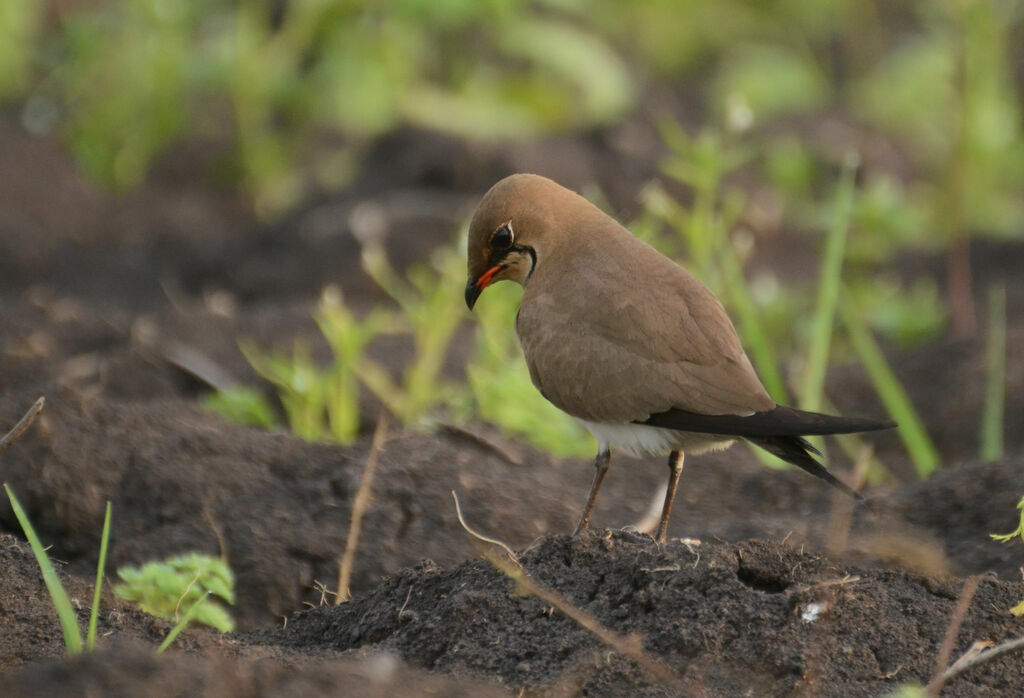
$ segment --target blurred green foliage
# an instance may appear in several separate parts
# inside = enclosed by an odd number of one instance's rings
[[[463,286],[465,259],[452,247],[441,248],[427,262],[414,265],[403,278],[393,269],[382,247],[368,244],[363,251],[363,267],[397,305],[400,326],[412,336],[414,352],[397,382],[382,365],[368,358],[356,365],[356,370],[363,382],[404,425],[413,425],[426,418],[436,406],[449,403],[457,388],[442,378],[441,371],[454,333],[464,316],[457,290]]]
[[[11,0],[0,13],[0,97],[23,97],[30,128],[47,129],[39,115],[59,112],[61,133],[88,172],[120,189],[138,184],[156,157],[179,139],[191,139],[225,148],[219,170],[238,178],[252,193],[260,210],[273,215],[295,203],[306,185],[302,167],[317,159],[338,162],[337,154],[311,147],[316,134],[334,131],[349,137],[352,144],[407,123],[478,137],[530,136],[571,126],[606,123],[621,117],[633,101],[633,88],[625,64],[605,39],[549,4],[512,0],[370,3],[324,0],[268,2],[261,0],[122,0],[60,7],[53,22],[39,30],[42,2]]]
[[[1004,454],[1004,424],[1005,418],[1007,344],[1006,291],[1005,281],[991,283],[989,291],[988,329],[986,347],[986,380],[985,401],[981,418],[979,456],[982,461],[989,462],[1001,459]]]
[[[202,401],[205,407],[219,413],[229,420],[239,424],[254,426],[269,429],[275,426],[278,421],[273,407],[261,391],[251,386],[235,385],[210,394],[204,397]]]
[[[291,431],[301,438],[312,441],[328,439],[350,444],[356,434],[343,429],[333,430],[326,405],[330,399],[348,401],[347,397],[329,393],[330,375],[335,372],[332,368],[323,369],[314,360],[308,342],[297,339],[290,354],[279,351],[265,351],[251,342],[242,340],[238,346],[256,372],[275,387]],[[236,421],[242,421],[247,413],[238,411],[236,390],[222,392],[218,398],[207,400],[207,406]],[[257,402],[257,411],[264,411],[258,391],[253,391],[249,393]],[[351,420],[347,414],[343,419],[346,424]]]
[[[1017,508],[1020,512],[1019,522],[1017,528],[1013,531],[1007,534],[989,534],[993,540],[1003,543],[1009,543],[1019,537],[1024,541],[1024,497],[1017,503]],[[1014,615],[1020,617],[1024,617],[1024,600],[1009,610]]]
[[[45,5],[37,0],[5,0],[0,6],[0,100],[18,95],[28,88],[32,66],[33,47],[40,32]]]
[[[359,382],[368,372],[377,375],[384,371],[365,355],[368,344],[380,334],[399,331],[398,319],[393,312],[382,309],[373,310],[363,318],[357,318],[346,305],[339,289],[330,286],[323,291],[314,318],[332,353],[332,361],[325,368],[315,361],[309,343],[296,339],[290,355],[277,350],[266,351],[250,341],[240,341],[240,349],[256,372],[275,387],[291,431],[303,439],[314,441],[327,440],[345,444],[353,443],[358,436],[360,425]],[[276,422],[273,408],[257,389],[233,387],[213,394],[205,400],[206,406],[239,423],[268,427]],[[386,375],[380,381],[390,380]]]
[[[865,215],[884,213],[902,239],[948,238],[964,227],[974,232],[1019,235],[1024,203],[1016,194],[1024,185],[1024,158],[1019,81],[1015,79],[1013,57],[1024,14],[1016,0],[878,1],[649,0],[640,4],[599,0],[451,0],[378,4],[346,0],[129,0],[51,5],[30,0],[9,0],[0,6],[0,99],[23,102],[24,121],[36,131],[56,127],[87,170],[118,188],[138,184],[156,157],[181,139],[213,146],[215,171],[247,186],[261,212],[274,215],[294,204],[311,185],[340,186],[351,176],[361,142],[406,123],[477,138],[530,137],[557,130],[613,123],[627,115],[641,90],[682,92],[702,120],[758,129],[776,145],[768,166],[774,183],[790,196],[816,187],[819,154],[797,146],[807,136],[806,119],[839,115],[888,138],[921,175],[907,190],[909,209],[896,211],[891,195],[905,185],[870,170],[878,198]]]
[[[905,143],[924,172],[939,188],[943,199],[935,201],[931,223],[938,230],[959,225],[986,232],[1021,234],[1020,222],[1024,209],[1019,193],[1024,182],[1024,143],[1022,139],[1020,97],[1015,85],[1011,58],[1024,10],[1020,2],[988,2],[980,0],[960,0],[956,2],[922,3],[918,9],[922,28],[914,38],[893,49],[884,60],[862,75],[851,91],[851,106],[856,114]]]
[[[800,357],[814,330],[813,293],[746,265],[763,231],[751,212],[769,202],[769,230],[801,231],[813,244],[833,220],[836,174],[845,151],[854,146],[863,156],[843,251],[843,282],[870,329],[900,346],[930,338],[944,329],[948,316],[934,281],[908,281],[875,269],[905,249],[940,249],[967,235],[1016,235],[1024,232],[1024,145],[1020,75],[1015,73],[1015,50],[1024,25],[1024,4],[1018,1],[732,0],[452,0],[369,3],[352,0],[108,0],[94,4],[8,0],[0,5],[0,100],[20,107],[24,126],[36,133],[57,132],[87,171],[118,190],[135,186],[175,144],[199,144],[212,176],[247,189],[258,212],[273,217],[293,206],[313,187],[344,187],[359,166],[359,154],[373,138],[408,124],[475,138],[532,138],[551,132],[612,125],[627,117],[641,96],[651,112],[666,103],[707,125],[693,135],[666,119],[661,132],[669,154],[662,171],[671,184],[650,186],[635,231],[672,256],[686,255],[693,270],[726,300],[773,396],[786,396],[784,376],[802,374],[805,366],[780,364],[777,357]],[[549,448],[581,450],[571,429],[525,400],[497,400],[483,386],[497,379],[522,396],[529,386],[511,340],[482,325],[465,390],[441,380],[440,367],[458,322],[457,305],[446,293],[458,261],[434,259],[408,279],[398,278],[372,250],[364,262],[398,306],[385,322],[356,318],[341,302],[318,311],[317,320],[337,359],[326,375],[301,342],[288,355],[247,348],[252,364],[277,387],[291,427],[308,438],[353,439],[358,431],[358,390],[366,386],[407,424],[443,405],[471,404],[512,431],[532,433]],[[394,378],[364,355],[367,342],[385,330],[411,334],[416,354],[404,374]],[[256,393],[222,395],[220,409],[261,424],[271,421],[266,405]],[[852,357],[855,348],[828,340],[829,356]]]
[[[234,604],[234,576],[229,566],[220,558],[194,552],[160,561],[149,562],[139,567],[121,567],[117,573],[122,581],[114,586],[114,593],[121,598],[136,603],[147,613],[168,620],[177,621],[187,615],[196,622],[216,628],[222,632],[231,632],[234,628],[234,622],[226,608],[210,596],[230,604]]]
[[[1009,534],[990,534],[991,538],[999,542],[1006,543],[1010,542],[1019,536],[1024,543],[1024,497],[1017,503],[1017,508],[1020,512],[1020,520],[1017,528]]]

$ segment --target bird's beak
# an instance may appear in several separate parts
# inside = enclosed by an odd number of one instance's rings
[[[465,292],[465,298],[468,308],[472,310],[478,298],[485,288],[492,282],[494,275],[502,269],[502,265],[495,265],[475,280],[471,278],[467,281]]]

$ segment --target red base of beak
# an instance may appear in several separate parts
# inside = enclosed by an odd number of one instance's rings
[[[468,308],[472,310],[479,295],[492,281],[494,275],[502,269],[501,265],[496,265],[484,273],[477,280],[470,279],[467,283],[465,291],[465,297]]]

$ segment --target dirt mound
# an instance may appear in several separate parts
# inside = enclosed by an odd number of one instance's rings
[[[333,588],[351,517],[351,504],[362,475],[368,444],[347,448],[306,443],[291,436],[232,426],[193,405],[181,402],[123,403],[72,398],[51,400],[35,428],[0,463],[0,477],[15,489],[44,541],[59,540],[55,553],[85,577],[95,566],[105,500],[113,502],[110,570],[193,550],[227,555],[238,581],[236,615],[242,629],[274,623],[319,595],[313,589],[318,581]],[[544,472],[524,478],[492,451],[461,437],[398,433],[386,445],[374,495],[377,502],[362,524],[364,542],[356,561],[355,589],[368,589],[381,577],[428,556],[446,565],[472,556],[472,548],[457,530],[449,491],[459,489],[470,502],[468,512],[522,544],[547,531],[568,529],[573,515],[570,505],[559,501],[557,489],[536,493]],[[2,507],[0,521],[10,530],[18,530],[9,508]],[[507,515],[527,503],[533,510],[521,516]],[[561,471],[555,467],[546,480],[556,486]],[[588,472],[580,468],[580,492]]]
[[[778,542],[719,543],[711,540],[695,547],[676,540],[661,546],[642,536],[617,532],[587,535],[577,540],[562,536],[545,539],[521,555],[523,566],[536,580],[557,591],[619,633],[639,633],[646,653],[675,669],[681,677],[675,685],[664,686],[538,598],[517,596],[515,583],[485,561],[469,562],[451,569],[424,568],[400,572],[369,593],[343,606],[318,608],[292,616],[286,628],[252,634],[247,640],[292,648],[387,649],[426,669],[496,678],[514,688],[547,688],[559,695],[736,695],[753,690],[756,695],[879,695],[907,681],[928,682],[962,582],[928,580],[900,570],[879,570],[841,564]],[[1020,633],[1021,623],[1007,612],[1021,598],[1020,586],[987,578],[981,582],[956,642],[957,655],[977,640],[998,642]],[[951,684],[945,695],[1021,694],[1024,690],[1020,658],[1008,657],[985,665]]]
[[[0,668],[13,667],[45,657],[60,657],[65,651],[61,626],[33,554],[26,543],[10,535],[0,533],[0,616],[3,620],[3,631],[0,635]],[[112,636],[152,641],[161,639],[171,626],[113,597],[108,586],[104,593],[97,625],[97,638]],[[85,632],[93,596],[93,585],[83,579],[67,575],[61,562],[54,559],[54,564],[78,617],[79,627]]]
[[[338,559],[349,529],[352,503],[370,446],[365,440],[352,447],[309,444],[293,437],[232,426],[191,404],[178,401],[123,403],[62,394],[49,402],[38,425],[0,461],[0,476],[13,486],[46,541],[56,541],[55,554],[85,578],[94,573],[104,502],[111,499],[114,510],[109,570],[193,550],[227,555],[239,581],[236,615],[243,630],[275,623],[305,602],[318,603],[317,585],[335,586]],[[557,461],[494,437],[498,449],[454,433],[420,434],[399,431],[385,444],[356,562],[355,591],[369,590],[381,577],[426,558],[447,566],[473,556],[473,550],[456,521],[450,492],[457,489],[472,524],[519,547],[545,534],[571,531],[593,467],[583,461]],[[1014,581],[1024,558],[1019,546],[1000,546],[988,540],[988,532],[1011,530],[1024,463],[1020,458],[942,472],[931,480],[879,497],[872,512],[862,512],[855,518],[850,547],[868,557],[889,559],[929,573],[950,569],[964,574],[994,570]],[[814,550],[824,549],[832,510],[830,490],[801,472],[766,470],[740,447],[694,461],[685,474],[670,532],[700,538],[789,538]],[[595,525],[620,527],[641,519],[665,477],[663,463],[622,458],[614,462],[595,514]],[[21,401],[0,401],[0,417],[13,424]],[[9,530],[18,530],[9,509],[2,508],[0,520]]]

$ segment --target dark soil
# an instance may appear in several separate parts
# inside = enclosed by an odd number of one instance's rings
[[[985,574],[956,638],[950,662],[979,640],[997,642],[1024,634],[1024,622],[1007,613],[1023,596],[1024,546],[995,544],[987,534],[1013,530],[1024,470],[1024,355],[1009,351],[1005,459],[987,465],[974,461],[985,365],[983,340],[940,341],[889,356],[942,452],[946,467],[928,481],[868,490],[869,506],[855,510],[802,472],[766,470],[743,447],[688,460],[667,545],[615,530],[643,519],[667,474],[664,463],[616,456],[594,515],[594,534],[568,540],[589,484],[592,466],[587,461],[552,459],[477,424],[427,435],[393,428],[384,446],[356,556],[352,602],[330,607],[340,558],[379,406],[367,399],[365,434],[353,447],[306,443],[290,435],[234,426],[197,405],[206,384],[181,367],[183,355],[200,356],[232,379],[256,382],[236,344],[240,336],[287,348],[297,336],[316,337],[310,312],[323,285],[339,284],[354,307],[366,310],[382,297],[360,270],[352,211],[370,205],[384,215],[386,240],[395,263],[405,266],[443,242],[491,182],[513,170],[541,171],[578,188],[595,178],[619,211],[630,209],[656,161],[648,126],[515,148],[471,146],[421,133],[403,133],[376,144],[363,177],[341,196],[325,198],[273,227],[257,224],[237,201],[168,166],[141,191],[119,198],[95,191],[76,174],[54,143],[26,136],[10,117],[0,120],[0,432],[12,425],[40,394],[48,399],[40,420],[0,461],[0,479],[12,485],[57,560],[85,627],[106,500],[114,509],[108,578],[117,568],[192,550],[225,555],[237,576],[236,634],[190,629],[160,658],[153,649],[171,628],[104,593],[97,653],[65,660],[61,632],[34,560],[8,507],[1,504],[0,594],[0,676],[7,695],[488,695],[509,689],[557,695],[875,695],[930,678],[965,575]],[[455,515],[450,491],[457,490],[469,525],[516,548],[527,572],[617,633],[639,635],[645,652],[679,676],[667,686],[535,597],[516,595],[513,583],[480,557]],[[988,243],[973,249],[977,287],[1004,276],[1009,282],[1009,347],[1023,342],[1024,246]],[[1024,695],[1024,652],[971,671],[947,686],[948,695]],[[863,372],[851,366],[829,373],[829,394],[845,413],[881,413]],[[814,251],[797,239],[776,236],[761,261],[813,259]],[[375,358],[398,371],[412,349],[401,337],[374,344]],[[877,452],[900,473],[911,473],[895,433],[877,437]],[[906,263],[913,274],[941,271],[942,259],[921,257]],[[464,356],[456,341],[446,370],[457,379]],[[811,603],[822,604],[816,619],[804,621]]]
[[[548,537],[521,555],[527,572],[622,634],[640,634],[645,650],[678,671],[677,683],[665,687],[540,599],[516,594],[515,583],[485,561],[468,562],[451,569],[422,568],[400,572],[359,599],[339,607],[322,607],[293,616],[286,628],[254,634],[256,640],[286,647],[385,648],[435,671],[492,677],[512,687],[541,687],[561,695],[667,695],[685,693],[780,695],[878,695],[904,681],[927,682],[934,668],[933,648],[941,642],[961,586],[957,580],[933,581],[901,570],[860,568],[841,564],[777,541],[688,545],[677,540],[661,546],[638,534],[596,533],[575,541],[565,536]],[[985,579],[960,633],[966,643],[979,638],[997,642],[1018,633],[1020,623],[1004,611],[1019,598],[1019,585]],[[949,695],[976,695],[987,690],[1023,690],[1019,660],[1006,658],[950,686]]]

